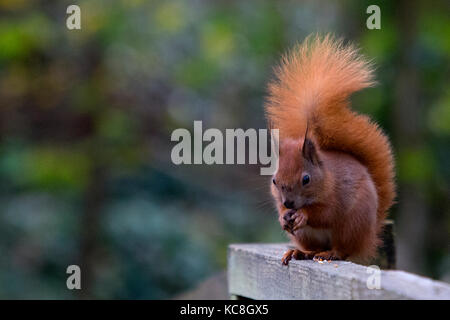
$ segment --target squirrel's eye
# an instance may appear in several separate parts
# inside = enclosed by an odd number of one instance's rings
[[[309,183],[310,181],[310,177],[309,175],[305,175],[304,177],[303,175],[302,181],[302,185],[305,185]]]
[[[272,181],[275,186],[276,184],[276,182],[274,178]]]

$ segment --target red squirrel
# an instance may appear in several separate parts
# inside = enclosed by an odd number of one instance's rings
[[[279,164],[271,182],[271,191],[279,213],[279,221],[283,229],[287,231],[296,248],[284,253],[282,261],[286,266],[292,258],[299,259],[347,260],[366,262],[375,255],[387,210],[392,206],[395,197],[394,162],[389,140],[379,127],[365,115],[358,114],[349,108],[349,98],[352,93],[374,85],[372,64],[363,57],[355,47],[328,35],[324,37],[311,36],[284,56],[275,73],[275,79],[270,82],[268,88],[268,97],[265,108],[270,129],[279,129]]]

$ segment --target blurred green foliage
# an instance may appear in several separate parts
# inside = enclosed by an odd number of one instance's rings
[[[312,32],[333,32],[360,43],[364,53],[373,58],[378,67],[379,87],[356,94],[353,100],[358,109],[373,116],[390,135],[397,147],[402,134],[397,132],[394,118],[396,77],[401,66],[398,62],[402,36],[396,24],[396,6],[389,1],[378,1],[382,11],[382,31],[365,29],[365,8],[374,1],[303,1],[193,1],[91,0],[77,1],[82,13],[82,29],[71,31],[65,27],[66,9],[70,1],[24,1],[2,0],[0,8],[0,298],[168,298],[191,287],[211,273],[226,266],[226,247],[230,242],[285,241],[270,202],[266,178],[260,177],[256,166],[174,166],[170,160],[170,132],[179,127],[192,128],[193,120],[203,120],[205,127],[228,128],[265,128],[263,106],[266,84],[281,53]],[[426,206],[429,212],[423,272],[431,277],[449,279],[450,257],[447,246],[450,227],[450,147],[450,93],[449,89],[450,25],[447,7],[420,2],[417,19],[417,45],[411,53],[420,81],[421,96],[420,125],[425,143],[413,148],[400,148],[397,157],[399,186],[426,184]],[[65,289],[66,267],[77,263],[87,275],[81,295]]]

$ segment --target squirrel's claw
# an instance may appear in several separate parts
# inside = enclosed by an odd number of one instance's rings
[[[283,265],[288,265],[290,260],[292,259],[292,254],[294,250],[293,249],[289,249],[289,250],[285,252],[281,260]]]
[[[315,254],[313,260],[315,261],[328,260],[345,260],[345,257],[344,257],[340,254],[332,250],[328,251],[325,251]]]
[[[285,252],[282,258],[282,264],[284,265],[288,265],[290,260],[293,258],[296,260],[303,260],[308,258],[308,256],[304,253],[301,251],[297,249],[289,249],[289,250]]]

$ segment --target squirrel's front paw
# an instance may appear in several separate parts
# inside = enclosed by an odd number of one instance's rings
[[[280,215],[280,219],[279,220],[282,227],[285,231],[292,233],[292,220],[291,218],[295,212],[295,210],[288,210],[284,215]]]
[[[305,214],[299,210],[293,210],[295,209],[288,211],[283,217],[282,225],[283,229],[291,233],[292,233],[302,227],[306,226],[307,222],[307,218]]]

